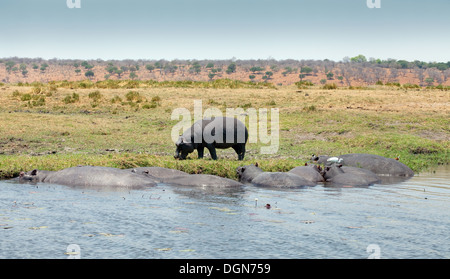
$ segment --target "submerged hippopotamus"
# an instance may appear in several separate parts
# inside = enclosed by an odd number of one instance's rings
[[[351,167],[344,167],[341,165],[334,164],[334,165],[325,167],[323,172],[323,176],[328,185],[329,184],[340,186],[369,186],[379,182],[380,180],[377,175],[372,172],[368,170]]]
[[[138,168],[134,168],[128,169],[128,170],[134,173],[142,174],[160,182],[161,182],[166,178],[174,177],[178,176],[189,175],[188,173],[174,169],[159,167],[136,167]]]
[[[76,187],[105,187],[114,188],[121,187],[138,189],[155,186],[157,185],[157,180],[149,176],[142,175],[125,170],[115,168],[94,166],[78,166],[57,171],[33,170],[26,173],[22,171],[19,176],[19,181],[24,182],[41,182]]]
[[[196,149],[198,153],[198,158],[203,158],[205,146],[209,150],[212,159],[217,161],[216,148],[223,149],[232,148],[236,151],[239,160],[243,160],[245,153],[245,147],[248,137],[248,131],[244,123],[235,118],[223,117],[216,117],[209,119],[203,119],[196,122],[180,136],[176,144],[176,152],[174,158],[184,160],[190,152],[191,153]]]
[[[243,184],[234,180],[213,175],[201,174],[189,174],[185,172],[173,169],[160,167],[139,167],[128,170],[130,171],[144,175],[149,176],[153,179],[155,179],[162,183],[173,186],[192,187],[199,187],[203,189],[212,188],[228,188],[239,187]]]
[[[414,176],[414,172],[410,168],[404,164],[394,159],[372,154],[356,153],[352,154],[346,154],[336,157],[340,159],[339,164],[345,166],[349,166],[369,170],[378,175],[380,175],[410,177]],[[330,165],[328,160],[332,157],[328,156],[317,156],[313,155],[312,160],[316,162],[321,164]]]
[[[321,174],[321,170],[320,166],[314,165],[308,165],[304,166],[299,166],[292,169],[288,172],[302,177],[310,181],[315,182],[324,182],[325,180],[323,176]]]
[[[315,186],[317,183],[308,180],[292,173],[278,172],[265,172],[256,165],[249,165],[247,166],[242,166],[237,168],[237,174],[240,181],[246,183],[250,183],[256,186],[261,187],[288,188],[295,188],[309,186]]]

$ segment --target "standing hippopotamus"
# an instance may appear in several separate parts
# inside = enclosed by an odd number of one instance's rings
[[[247,182],[259,187],[289,188],[295,188],[307,186],[315,186],[317,183],[307,180],[299,176],[292,173],[278,172],[265,172],[261,170],[258,166],[252,165],[237,167],[237,174],[240,182]]]
[[[176,144],[176,152],[174,157],[177,159],[185,159],[188,154],[193,152],[196,148],[198,152],[198,158],[203,158],[205,146],[209,151],[213,160],[217,160],[216,149],[217,148],[221,149],[232,148],[236,151],[239,160],[243,160],[245,153],[245,147],[248,137],[248,131],[246,127],[242,122],[235,118],[223,117],[217,117],[209,119],[203,119],[196,122],[180,136]]]
[[[50,171],[34,170],[26,173],[20,172],[19,181],[26,182],[26,181],[37,182],[42,182],[52,184],[56,184],[75,187],[101,187],[114,188],[121,187],[139,189],[147,187],[156,186],[157,181],[151,177],[142,175],[125,170],[107,167],[89,166],[78,166],[56,171]]]

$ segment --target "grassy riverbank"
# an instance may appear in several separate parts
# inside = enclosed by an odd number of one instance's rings
[[[31,86],[4,85],[0,87],[0,178],[8,178],[16,175],[21,171],[35,168],[55,170],[82,164],[98,165],[125,168],[140,166],[159,166],[175,168],[192,173],[209,173],[235,178],[235,168],[240,165],[257,162],[267,171],[284,171],[308,161],[312,153],[333,155],[358,152],[371,153],[393,158],[399,156],[401,161],[417,172],[430,168],[436,165],[449,163],[450,115],[450,91],[431,89],[409,89],[385,86],[377,86],[354,89],[342,88],[327,90],[318,86],[299,88],[295,86],[284,86],[280,87],[227,82],[210,86],[206,83],[195,84],[182,82],[170,84],[129,83],[96,86],[88,82],[84,86],[61,83],[35,84]],[[203,160],[196,159],[196,151],[190,155],[191,160],[177,161],[172,158],[175,148],[171,138],[172,127],[180,120],[170,120],[174,109],[183,107],[193,112],[194,99],[202,100],[203,110],[213,107],[225,112],[226,108],[280,108],[280,144],[277,154],[260,155],[260,147],[268,145],[260,143],[247,143],[246,161],[239,163],[233,149],[218,151],[219,160],[215,162],[207,158]]]

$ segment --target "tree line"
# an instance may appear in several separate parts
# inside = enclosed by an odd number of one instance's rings
[[[207,73],[208,78],[212,80],[217,77],[222,78],[237,72],[237,70],[247,72],[249,80],[261,79],[265,81],[270,81],[276,72],[284,76],[297,75],[300,82],[311,76],[315,76],[319,73],[325,73],[326,78],[320,81],[325,84],[329,80],[336,80],[339,84],[351,86],[354,81],[373,84],[382,80],[389,82],[396,82],[398,78],[410,73],[419,80],[421,85],[443,84],[450,78],[450,62],[427,62],[418,60],[410,61],[403,60],[367,58],[363,54],[352,57],[346,57],[337,62],[329,59],[319,60],[300,60],[288,59],[284,60],[266,59],[259,59],[241,60],[233,58],[228,60],[148,60],[144,59],[134,60],[104,60],[100,59],[92,60],[59,59],[25,58],[14,57],[8,58],[0,58],[0,62],[5,68],[7,75],[22,75],[25,79],[31,70],[44,75],[53,65],[70,67],[77,76],[84,76],[90,79],[94,77],[108,79],[112,77],[119,79],[139,79],[139,71],[145,70],[149,72],[167,76],[178,74],[186,78],[190,75],[198,75],[202,73]],[[100,77],[96,76],[99,68],[105,69],[107,73]],[[4,81],[6,77],[1,77]]]

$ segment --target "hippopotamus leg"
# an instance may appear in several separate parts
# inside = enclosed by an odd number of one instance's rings
[[[236,145],[232,147],[238,155],[238,160],[243,160],[245,155],[245,145]]]

